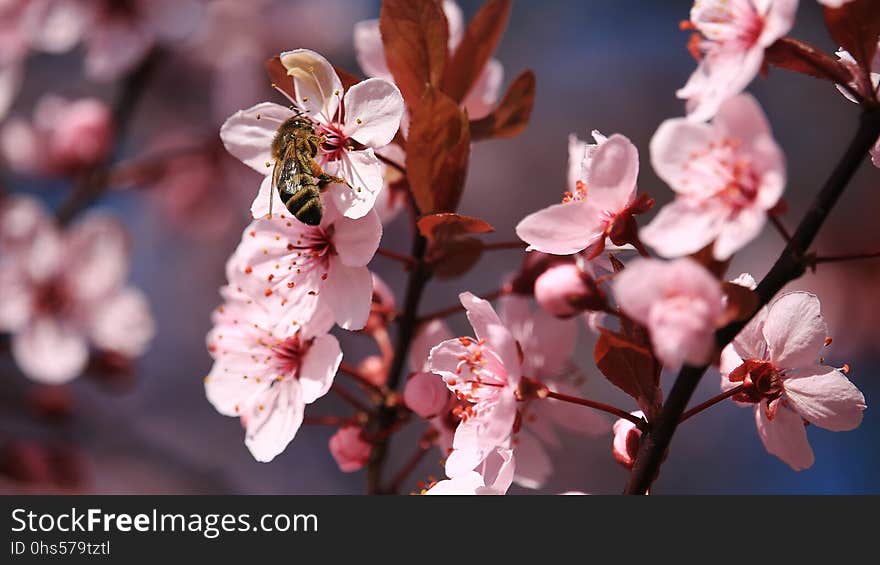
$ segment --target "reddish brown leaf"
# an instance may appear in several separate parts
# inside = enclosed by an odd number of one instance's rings
[[[422,216],[418,221],[417,226],[421,234],[430,241],[468,234],[493,232],[494,228],[487,221],[477,218],[451,213],[439,213]]]
[[[473,86],[496,50],[509,18],[512,0],[488,0],[471,21],[466,30],[463,38],[457,47],[442,77],[442,90],[458,103],[462,102]]]
[[[719,261],[714,258],[714,241],[689,257],[711,272],[719,280],[723,279],[726,272],[730,264],[730,259],[723,261]]]
[[[436,277],[442,279],[448,279],[457,277],[469,271],[479,260],[483,251],[483,243],[478,239],[471,237],[461,237],[446,241],[433,252],[439,254],[432,259],[433,272]]]
[[[822,51],[821,51],[806,43],[787,37],[778,40],[765,50],[765,61],[780,68],[841,84],[848,83],[851,79],[849,71],[839,60]]]
[[[645,353],[642,348],[633,347],[631,343],[622,339],[615,339],[606,333],[602,333],[597,340],[594,351],[594,356],[597,367],[610,382],[635,399],[651,419],[659,409],[661,394],[659,383],[661,367],[650,353]]]
[[[850,53],[859,64],[866,78],[869,77],[871,64],[877,49],[878,37],[880,33],[880,3],[876,0],[855,0],[838,8],[825,8],[825,18],[828,29],[834,39],[846,50]]]
[[[408,106],[414,111],[422,99],[426,86],[438,86],[445,68],[448,48],[448,24],[439,0],[383,0],[380,15],[380,28],[387,64]]]
[[[750,318],[755,311],[759,308],[760,302],[757,294],[749,288],[729,282],[722,282],[722,289],[726,297],[726,303],[725,318],[722,325],[735,321],[741,321]]]
[[[470,134],[466,116],[454,101],[435,88],[429,87],[413,115],[407,141],[406,167],[410,185],[420,213],[455,212],[462,193],[467,170],[470,147]]]
[[[474,140],[514,137],[522,132],[528,124],[535,98],[535,77],[532,71],[526,70],[517,77],[510,86],[496,109],[490,114],[482,119],[471,122],[471,135]]]
[[[295,95],[292,78],[287,74],[287,70],[281,62],[280,57],[276,55],[266,61],[265,68],[269,77],[272,87],[280,91],[292,99],[295,99]]]

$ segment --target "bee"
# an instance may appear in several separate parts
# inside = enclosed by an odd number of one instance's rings
[[[272,189],[277,190],[288,211],[305,224],[315,226],[320,225],[323,209],[320,195],[331,184],[335,183],[349,185],[345,180],[325,173],[315,160],[322,142],[322,137],[317,133],[313,124],[308,118],[298,115],[287,120],[278,129],[271,146],[271,152],[274,162]],[[270,216],[272,213],[272,203],[274,199],[270,196]]]

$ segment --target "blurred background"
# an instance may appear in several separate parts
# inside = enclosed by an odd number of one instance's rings
[[[200,3],[185,33],[161,46],[163,52],[132,106],[130,122],[118,140],[115,157],[120,163],[167,149],[198,148],[197,154],[182,153],[177,165],[184,174],[148,183],[134,175],[95,205],[122,218],[132,235],[132,281],[147,293],[158,329],[148,353],[136,361],[128,375],[98,369],[55,392],[40,389],[16,368],[5,349],[0,358],[0,483],[4,492],[60,490],[112,493],[356,494],[364,491],[364,472],[340,473],[326,446],[334,428],[306,425],[283,454],[267,465],[255,462],[244,446],[240,422],[218,415],[205,398],[202,379],[212,365],[204,343],[225,265],[249,219],[248,207],[261,179],[222,151],[216,132],[231,112],[265,100],[282,102],[263,75],[262,61],[281,51],[301,47],[317,50],[340,67],[359,73],[352,43],[352,24],[379,15],[379,0],[219,0]],[[558,200],[565,187],[568,133],[587,137],[591,130],[628,135],[642,152],[640,189],[667,203],[672,194],[650,170],[647,147],[661,121],[684,113],[674,94],[696,66],[678,22],[687,19],[691,2],[684,0],[548,0],[541,2],[516,1],[509,27],[496,56],[504,65],[506,84],[525,67],[536,71],[538,96],[529,129],[518,138],[475,144],[461,213],[486,219],[496,228],[495,241],[512,241],[516,223],[527,214]],[[675,437],[655,493],[880,493],[880,415],[871,405],[880,394],[880,349],[873,327],[880,316],[880,260],[824,265],[792,286],[817,292],[834,339],[827,363],[852,366],[851,378],[864,393],[869,406],[860,429],[836,434],[811,426],[807,431],[817,459],[812,469],[795,473],[762,448],[751,412],[725,402],[683,426]],[[827,84],[775,69],[752,85],[790,162],[785,223],[792,228],[842,152],[856,126],[858,109]],[[37,101],[48,91],[70,98],[94,96],[110,104],[119,96],[120,80],[92,80],[83,76],[83,47],[62,54],[30,53],[23,60],[23,83],[4,121],[30,117]],[[865,164],[817,241],[822,255],[875,250],[880,240],[880,171]],[[565,437],[565,449],[554,454],[555,473],[543,493],[577,490],[599,494],[621,492],[628,473],[611,458],[611,435],[598,438]],[[518,250],[486,253],[478,267],[459,280],[432,283],[423,303],[423,312],[452,305],[461,290],[488,294],[521,262]],[[0,187],[7,193],[30,193],[55,208],[63,202],[71,183],[48,175],[27,175],[3,165]],[[588,395],[632,411],[633,401],[606,382],[592,364],[592,336],[581,326],[576,361],[588,377]],[[784,243],[768,224],[762,236],[735,258],[729,274],[747,271],[759,278],[768,270]],[[816,1],[803,0],[792,35],[833,52]],[[398,264],[377,256],[371,266],[400,298],[406,277]],[[408,457],[423,424],[416,421],[392,443],[391,470]],[[349,363],[374,353],[368,340],[336,330]],[[402,216],[385,227],[384,246],[407,253],[409,232]],[[439,451],[425,459],[404,490],[415,490],[415,480],[443,476]],[[718,393],[718,373],[709,371],[695,395],[695,402]],[[350,409],[328,396],[309,413],[332,414]],[[49,482],[28,480],[28,471],[48,467]],[[470,334],[462,315],[449,319],[457,334]],[[479,8],[479,0],[459,0],[468,18]],[[665,374],[666,391],[675,375]]]

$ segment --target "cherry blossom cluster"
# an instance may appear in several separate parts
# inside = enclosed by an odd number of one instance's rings
[[[725,273],[732,257],[755,239],[769,221],[781,229],[792,264],[786,283],[822,261],[813,254],[789,252],[801,243],[781,226],[787,177],[787,160],[757,99],[744,91],[769,64],[827,80],[871,115],[878,103],[880,13],[865,0],[824,2],[829,29],[844,47],[855,48],[843,28],[860,17],[876,21],[855,55],[843,49],[833,57],[785,35],[794,27],[796,0],[698,0],[682,28],[693,33],[689,47],[699,65],[677,96],[685,101],[685,115],[660,123],[647,149],[650,165],[674,196],[641,228],[638,220],[656,207],[654,198],[639,188],[640,150],[625,134],[592,132],[592,141],[570,135],[566,189],[554,203],[523,218],[514,230],[523,243],[486,244],[480,236],[494,229],[486,221],[456,213],[473,142],[514,135],[524,128],[532,105],[533,77],[526,71],[501,95],[504,73],[493,53],[510,11],[510,2],[490,0],[467,25],[455,2],[384,0],[380,18],[355,25],[354,42],[364,81],[340,69],[307,48],[283,52],[267,66],[274,86],[290,104],[261,103],[231,115],[219,132],[227,151],[264,176],[251,209],[253,219],[226,265],[227,282],[207,342],[214,364],[206,380],[207,397],[220,413],[242,419],[247,446],[257,461],[270,461],[284,450],[305,421],[339,427],[328,448],[344,473],[367,467],[370,492],[398,492],[429,450],[440,449],[445,478],[420,481],[417,489],[426,494],[504,494],[513,486],[542,489],[551,476],[561,431],[606,438],[613,459],[637,475],[643,460],[642,436],[659,432],[669,417],[660,380],[664,371],[717,369],[721,376],[720,394],[675,417],[674,427],[723,400],[753,406],[758,434],[766,449],[797,471],[812,466],[814,456],[807,439],[807,423],[835,431],[853,430],[861,421],[866,399],[849,378],[849,365],[826,365],[831,338],[816,295],[799,291],[768,294],[748,273],[726,281]],[[295,218],[279,198],[277,138],[290,119],[306,119],[320,140],[312,168],[336,179],[321,191],[321,225],[310,226]],[[460,305],[425,316],[417,311],[422,290],[434,278],[453,278],[473,268],[484,251],[519,247],[525,252],[522,263],[490,297],[461,291]],[[387,484],[381,475],[390,438],[415,418],[425,422],[415,454]],[[404,208],[411,212],[414,243],[412,257],[381,249],[382,225]],[[407,296],[399,301],[367,267],[377,251],[400,263],[409,273]],[[584,380],[595,372],[632,397],[637,409],[617,407],[584,397]],[[346,364],[333,327],[372,336],[382,354]],[[332,390],[356,408],[352,417],[310,415],[304,409]],[[581,325],[594,337],[596,371],[578,367],[574,354]],[[456,337],[443,318],[465,312],[473,332]]]

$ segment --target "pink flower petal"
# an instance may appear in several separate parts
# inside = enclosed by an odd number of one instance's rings
[[[205,390],[207,399],[218,412],[226,416],[235,417],[241,416],[249,405],[254,397],[271,386],[272,382],[271,378],[262,378],[260,374],[255,374],[251,355],[242,353],[224,354],[213,366],[205,381]]]
[[[289,381],[272,387],[255,397],[247,413],[247,430],[245,443],[256,460],[262,462],[269,462],[282,452],[293,439],[301,425],[304,414],[304,407],[299,387],[294,383]]]
[[[639,233],[640,239],[663,257],[679,257],[692,254],[704,248],[716,238],[722,227],[724,209],[719,206],[695,204],[685,199],[678,199],[663,207],[648,225],[642,228]]]
[[[389,144],[400,127],[400,121],[405,108],[401,93],[393,83],[381,78],[369,78],[351,87],[345,94],[345,120],[344,131],[346,135],[369,147],[377,148]]]
[[[796,471],[802,470],[812,466],[814,462],[813,452],[808,442],[803,420],[797,413],[784,407],[780,407],[772,421],[766,417],[766,403],[762,402],[755,407],[755,418],[759,435],[767,451],[776,456]]]
[[[72,380],[84,370],[88,359],[88,347],[84,335],[52,318],[37,318],[27,327],[12,337],[12,356],[23,373],[34,380],[46,384],[60,384]]]
[[[766,221],[766,214],[764,210],[757,208],[748,208],[742,210],[734,217],[724,223],[719,232],[713,250],[713,254],[716,259],[722,261],[729,259],[733,254],[759,235]]]
[[[94,308],[91,318],[91,339],[98,348],[119,353],[131,358],[143,355],[155,334],[155,324],[146,297],[138,288],[128,287],[106,298]]]
[[[113,218],[95,213],[88,216],[73,226],[66,234],[67,241],[65,277],[70,285],[71,291],[84,300],[95,300],[106,296],[122,286],[127,278],[129,266],[129,240],[127,231],[118,221]]]
[[[303,364],[300,369],[299,378],[303,403],[309,404],[324,396],[329,390],[332,384],[343,355],[338,341],[333,335],[323,335],[315,338],[303,360]]]
[[[678,118],[664,121],[653,136],[650,145],[651,163],[657,175],[675,191],[680,194],[701,194],[705,187],[690,182],[691,173],[688,168],[694,154],[705,150],[714,140],[716,135],[711,126],[701,123],[695,123],[688,120]]]
[[[331,262],[330,275],[321,292],[322,296],[322,302],[328,305],[333,312],[338,325],[344,329],[355,330],[363,328],[366,324],[369,315],[372,293],[372,278],[369,271],[366,267],[350,267],[345,265],[337,258],[332,258]]]
[[[256,171],[264,175],[271,175],[274,162],[271,153],[271,145],[279,126],[285,121],[293,116],[293,112],[287,108],[274,103],[264,102],[247,109],[238,111],[227,119],[220,129],[220,136],[228,152]]]
[[[553,472],[553,464],[544,447],[538,439],[524,430],[517,435],[515,448],[516,462],[516,468],[513,482],[520,486],[530,489],[541,489]]]
[[[762,330],[770,350],[770,358],[778,369],[795,369],[815,366],[828,333],[827,325],[821,315],[819,299],[814,295],[806,292],[792,292],[779,297],[770,304],[767,317]]]
[[[498,100],[503,78],[503,66],[497,59],[491,59],[485,66],[472,87],[462,102],[471,120],[483,118],[492,112]]]
[[[459,295],[460,300],[465,309],[469,321],[474,330],[476,337],[480,340],[486,340],[491,347],[499,356],[500,360],[508,374],[508,378],[515,384],[519,380],[520,372],[520,365],[518,349],[516,342],[489,302],[477,297],[471,293],[465,292]]]
[[[765,114],[755,98],[751,95],[746,93],[730,98],[723,103],[713,121],[714,127],[724,135],[738,140],[745,145],[750,145],[754,140],[773,135]]]
[[[793,409],[809,422],[833,431],[849,431],[859,426],[866,406],[864,396],[848,378],[835,368],[821,365],[801,372],[784,380],[784,386],[787,399]]]
[[[272,176],[270,175],[263,178],[258,193],[253,202],[251,208],[251,212],[252,218],[257,219],[268,218],[270,209],[270,196],[273,201],[271,205],[272,217],[291,218],[295,217],[289,212],[281,199],[279,192],[272,186]]]
[[[343,87],[339,78],[331,64],[321,55],[314,51],[303,49],[281,53],[280,58],[289,75],[293,77],[297,98],[296,103],[308,114],[317,121],[324,124],[333,122],[342,97]]]
[[[557,255],[568,255],[582,251],[603,237],[605,225],[600,222],[598,210],[586,202],[575,201],[569,203],[553,205],[527,216],[515,227],[518,237],[529,244],[529,249]]]
[[[409,354],[409,358],[410,370],[414,372],[424,371],[428,370],[428,359],[431,349],[443,342],[453,338],[452,334],[445,322],[441,319],[435,319],[420,326],[410,347]]]
[[[354,26],[354,44],[356,55],[360,68],[367,76],[383,78],[390,80],[393,78],[386,62],[378,19],[359,21]]]
[[[627,138],[615,133],[604,142],[600,144],[593,155],[587,180],[588,188],[587,202],[602,211],[618,212],[626,207],[635,191],[639,168],[639,161],[638,150]]]
[[[344,178],[351,186],[339,184],[331,184],[328,190],[329,194],[339,211],[346,217],[356,219],[367,215],[373,208],[376,200],[384,185],[384,181],[382,165],[371,148],[360,151],[345,151],[341,159],[337,161],[324,164],[324,168],[327,173]]]
[[[378,216],[373,210],[366,215],[356,220],[343,217],[338,218],[334,223],[335,230],[333,236],[334,247],[343,264],[353,267],[365,266],[370,262],[379,246],[382,234],[382,225]]]

